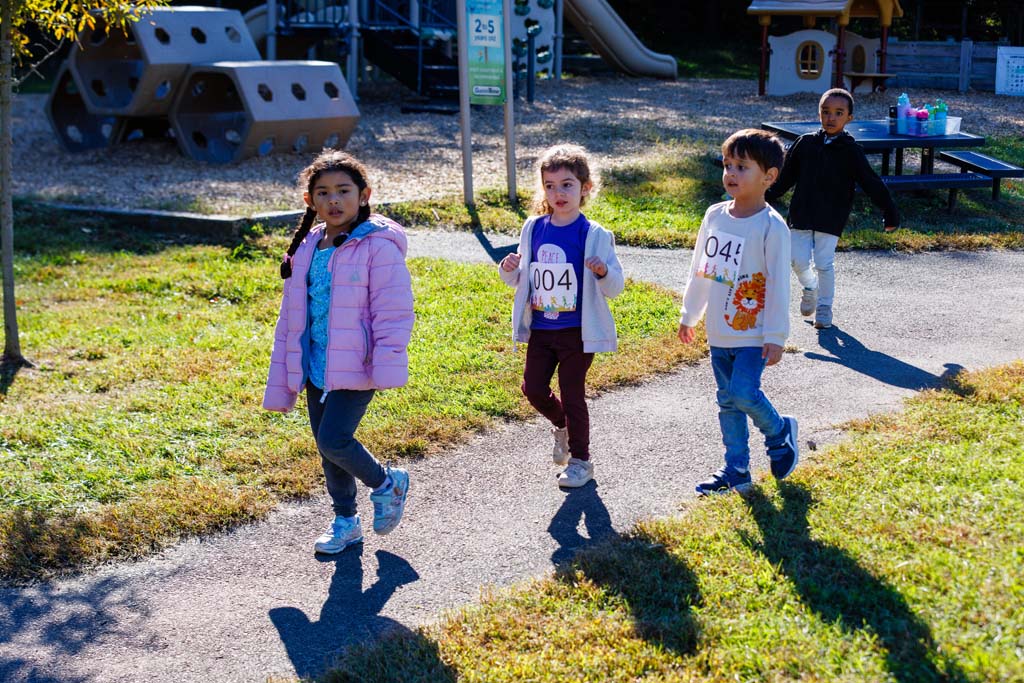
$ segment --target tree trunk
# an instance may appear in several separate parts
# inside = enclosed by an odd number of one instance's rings
[[[5,337],[3,363],[21,365],[26,362],[21,352],[16,313],[13,261],[14,255],[13,239],[12,170],[12,128],[13,118],[12,103],[13,57],[12,28],[13,16],[12,1],[0,0],[0,253],[0,267],[2,274],[3,312]]]

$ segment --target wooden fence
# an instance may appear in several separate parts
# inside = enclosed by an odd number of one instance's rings
[[[916,87],[958,90],[963,93],[969,89],[994,92],[997,46],[1007,43],[977,42],[967,39],[961,42],[906,42],[889,40],[886,71],[897,75],[889,83],[890,88],[907,88]]]

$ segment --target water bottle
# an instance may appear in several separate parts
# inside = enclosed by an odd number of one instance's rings
[[[907,121],[910,104],[909,99],[906,93],[902,93],[897,100],[896,114],[897,134],[907,134],[908,130]]]
[[[948,107],[946,103],[941,99],[936,99],[934,118],[935,116],[935,127],[937,130],[936,134],[942,135],[946,134],[947,117]]]

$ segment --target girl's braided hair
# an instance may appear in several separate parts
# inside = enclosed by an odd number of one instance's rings
[[[325,173],[336,172],[344,172],[350,177],[361,193],[368,187],[366,167],[350,154],[336,150],[325,150],[317,156],[311,164],[300,172],[298,179],[300,187],[312,196],[316,181]],[[288,279],[292,274],[291,259],[312,228],[318,214],[314,208],[307,206],[289,246],[280,268],[282,279]],[[368,219],[371,213],[371,208],[368,203],[359,207],[359,212],[351,227],[355,227]]]

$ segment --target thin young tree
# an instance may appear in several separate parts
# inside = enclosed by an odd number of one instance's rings
[[[12,174],[13,123],[12,92],[18,83],[14,76],[14,64],[21,65],[32,59],[30,43],[26,28],[33,25],[40,33],[50,36],[58,42],[74,41],[83,29],[95,27],[97,21],[104,21],[109,30],[126,30],[129,23],[137,20],[153,7],[167,4],[168,0],[140,0],[130,3],[114,0],[0,0],[0,270],[2,274],[4,345],[2,364],[5,369],[20,367],[29,364],[21,350],[16,313],[14,271],[14,228]],[[39,62],[29,65],[28,74],[39,66]],[[55,50],[43,56],[40,61],[54,54]]]

